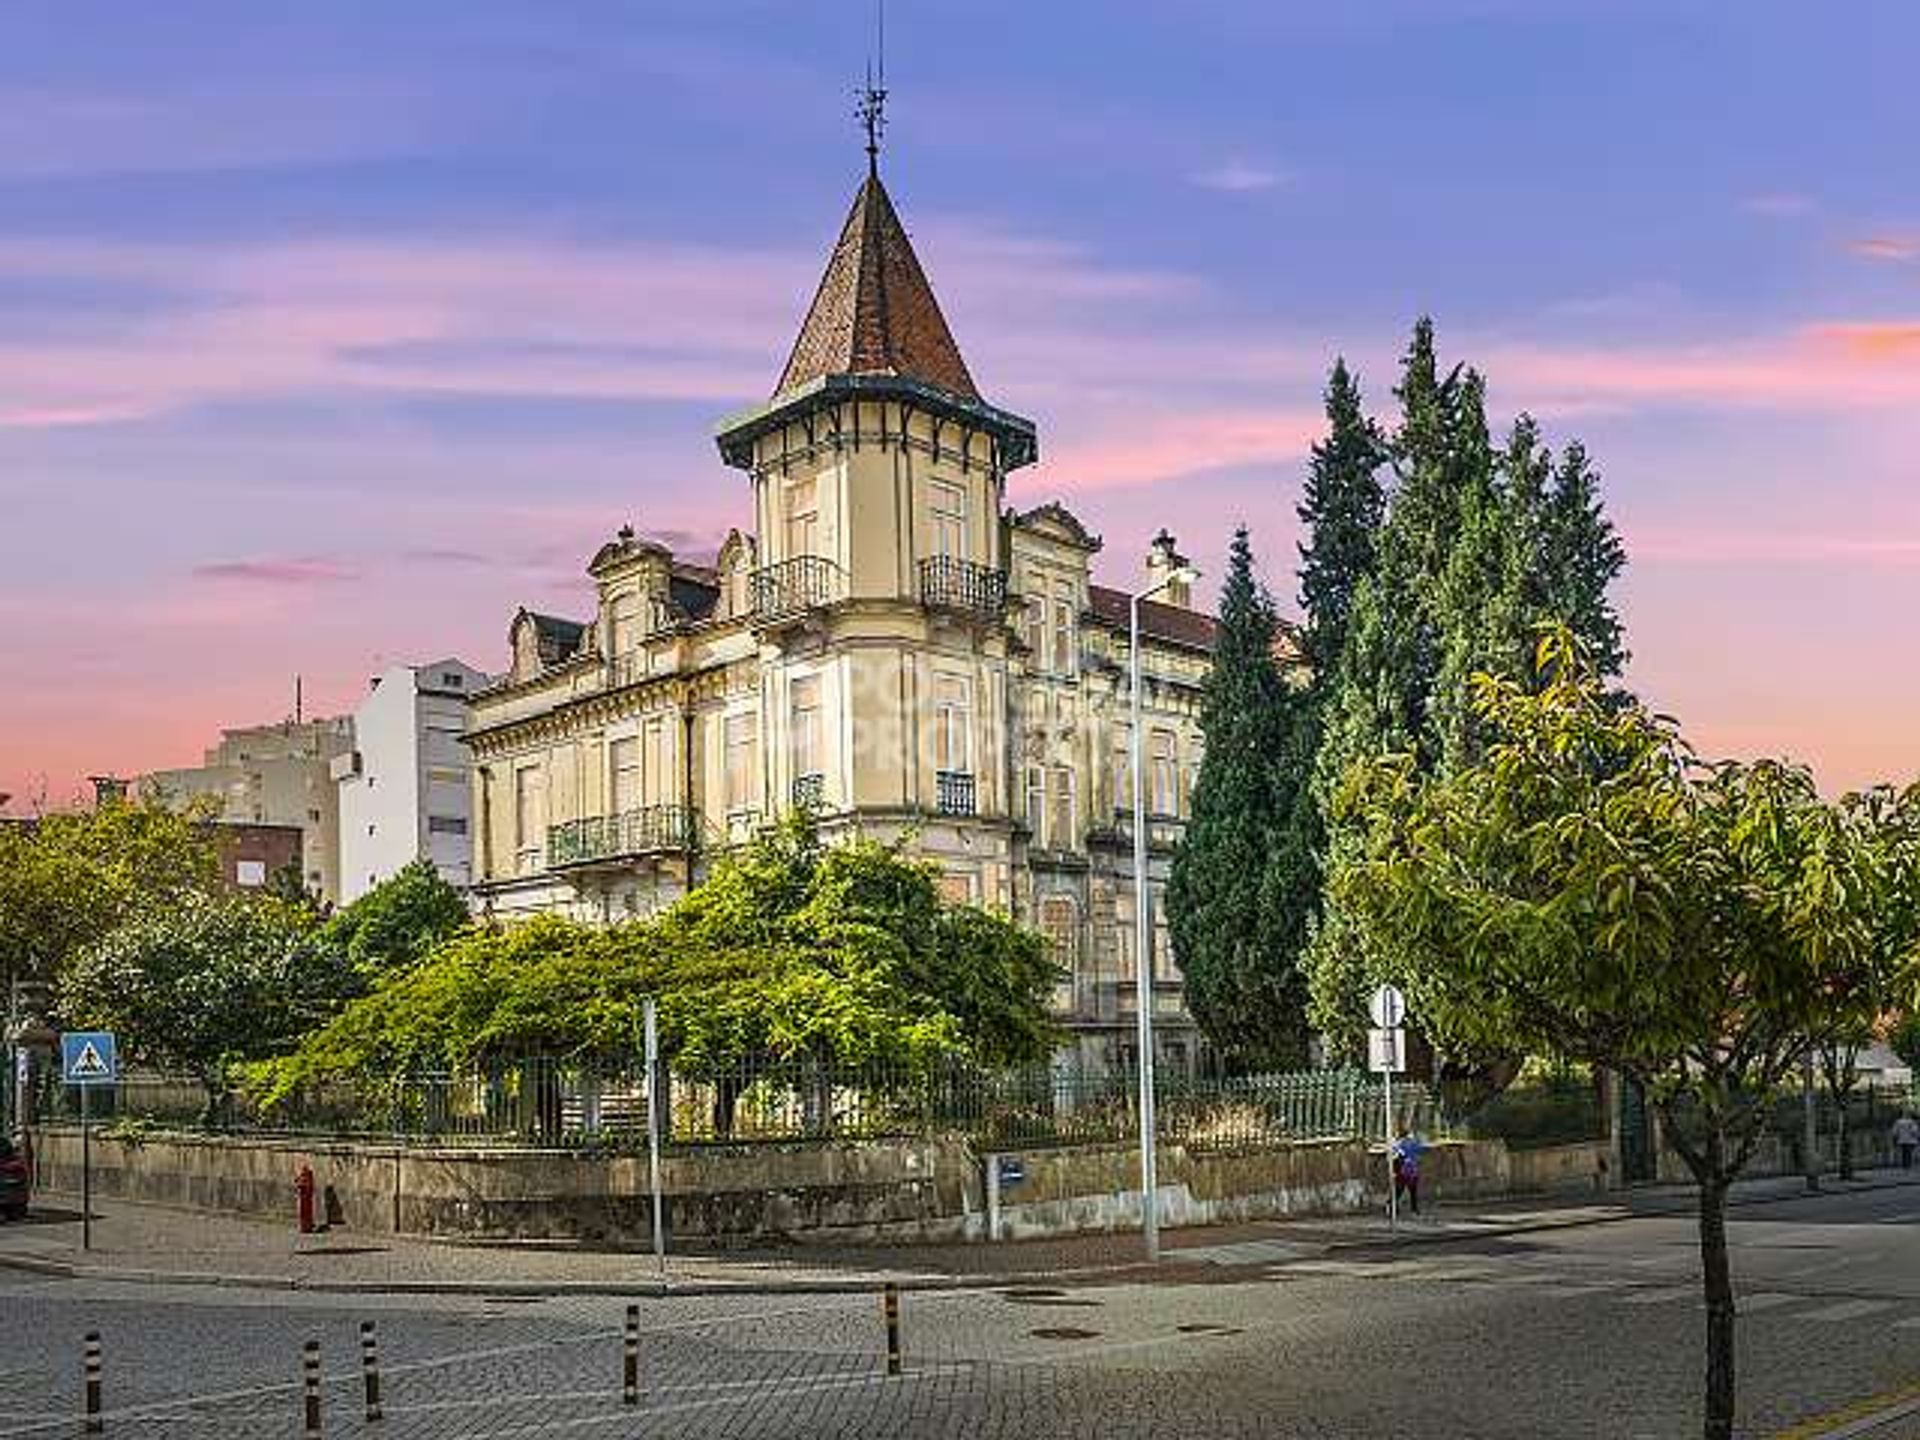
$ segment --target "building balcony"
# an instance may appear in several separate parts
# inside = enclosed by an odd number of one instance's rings
[[[671,853],[689,853],[699,848],[701,823],[698,811],[678,805],[658,805],[637,808],[611,815],[584,818],[549,826],[546,855],[548,867],[556,870]]]
[[[938,556],[919,561],[919,585],[921,602],[929,608],[957,612],[985,621],[995,621],[1004,613],[1007,601],[1007,579],[1005,571],[954,557]]]
[[[833,561],[821,556],[800,556],[755,570],[749,577],[752,612],[756,623],[770,624],[795,618],[845,599],[847,594],[847,574]]]
[[[968,817],[975,815],[977,810],[975,777],[971,771],[939,770],[936,774],[936,812],[945,816]]]

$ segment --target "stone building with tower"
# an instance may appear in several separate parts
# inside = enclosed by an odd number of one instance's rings
[[[478,906],[501,917],[551,911],[608,921],[650,912],[696,884],[715,854],[796,805],[813,809],[824,834],[900,838],[938,865],[948,894],[1008,911],[1046,933],[1069,976],[1056,999],[1083,1066],[1123,1064],[1133,1055],[1137,997],[1129,748],[1129,593],[1092,583],[1091,564],[1103,543],[1061,504],[1008,508],[1006,477],[1037,459],[1036,425],[980,394],[874,165],[869,167],[771,399],[720,423],[719,458],[736,472],[752,525],[729,533],[713,564],[690,564],[624,526],[590,558],[594,613],[566,618],[520,610],[509,624],[510,670],[471,699],[473,883]],[[1171,580],[1141,608],[1149,887],[1161,894],[1199,760],[1198,702],[1215,631],[1177,575],[1185,563],[1164,531],[1145,552],[1138,589]],[[1163,1065],[1180,1070],[1198,1050],[1162,919],[1155,914],[1147,973]]]

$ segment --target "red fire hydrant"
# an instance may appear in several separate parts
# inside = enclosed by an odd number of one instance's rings
[[[312,1234],[315,1229],[315,1210],[314,1206],[315,1184],[313,1173],[309,1165],[303,1161],[296,1172],[295,1185],[297,1200],[298,1226],[300,1234]]]

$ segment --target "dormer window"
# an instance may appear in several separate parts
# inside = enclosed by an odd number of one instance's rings
[[[640,638],[638,621],[639,597],[630,591],[612,597],[609,607],[609,631],[608,640],[610,654],[615,657],[623,656],[636,646]]]

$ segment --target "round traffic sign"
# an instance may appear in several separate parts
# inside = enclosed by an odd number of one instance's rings
[[[1388,1029],[1399,1027],[1404,1021],[1406,1009],[1404,997],[1397,987],[1387,984],[1379,987],[1371,998],[1370,1015],[1375,1026]]]

